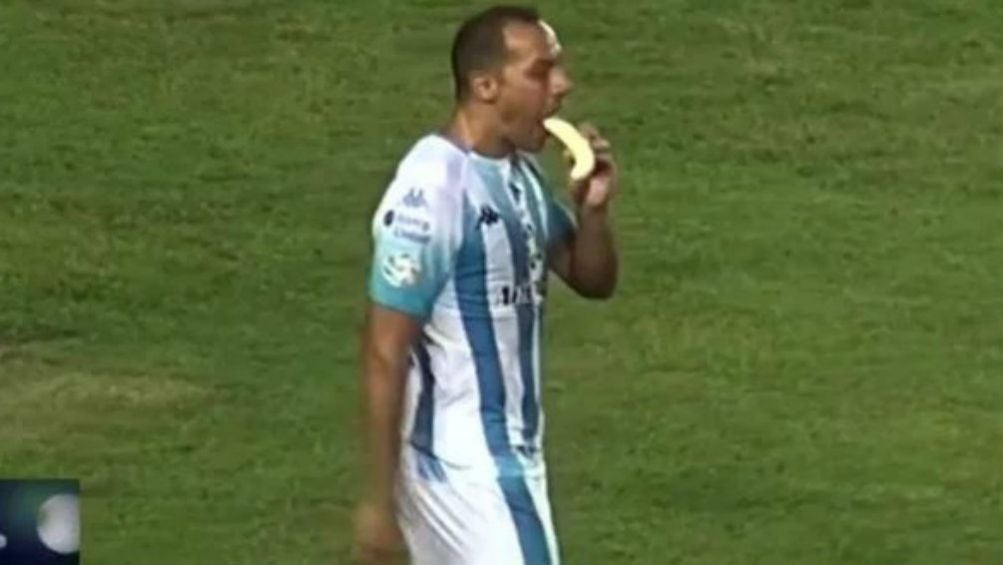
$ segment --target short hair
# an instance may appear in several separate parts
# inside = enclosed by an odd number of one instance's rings
[[[470,77],[473,72],[494,69],[505,62],[508,55],[504,33],[506,26],[512,23],[525,23],[534,24],[540,21],[540,14],[535,8],[509,5],[496,5],[471,16],[461,24],[455,36],[451,51],[451,65],[454,83],[454,93],[457,101],[464,101],[470,95]]]

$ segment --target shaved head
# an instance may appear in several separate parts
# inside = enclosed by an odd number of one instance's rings
[[[494,6],[472,16],[462,23],[454,39],[451,54],[451,62],[455,96],[458,101],[463,101],[469,98],[471,77],[475,72],[488,72],[498,70],[507,62],[509,53],[506,41],[505,29],[512,24],[529,24],[536,25],[540,23],[539,13],[533,8],[514,6]]]
[[[571,83],[563,66],[562,48],[552,27],[541,20],[537,11],[531,8],[496,6],[474,15],[463,23],[456,34],[451,55],[457,110],[468,116],[476,115],[479,122],[505,145],[527,151],[539,151],[545,143],[547,134],[542,124],[543,120],[560,110],[563,99],[571,89]]]

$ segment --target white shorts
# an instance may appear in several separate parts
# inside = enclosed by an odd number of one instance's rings
[[[468,472],[437,466],[430,470],[427,461],[410,449],[406,449],[401,464],[401,478],[398,492],[399,520],[409,551],[412,565],[559,565],[559,555],[547,490],[545,472],[538,477],[505,477],[494,480]]]

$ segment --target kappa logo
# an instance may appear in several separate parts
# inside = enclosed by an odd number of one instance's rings
[[[423,208],[427,207],[427,202],[425,198],[423,190],[419,188],[411,188],[403,198],[402,201],[405,206],[411,208]]]
[[[487,205],[481,206],[481,208],[477,224],[478,229],[483,226],[490,226],[496,223],[500,220],[500,216],[494,209]]]

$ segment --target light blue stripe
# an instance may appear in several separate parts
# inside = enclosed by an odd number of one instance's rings
[[[455,286],[462,321],[474,361],[480,393],[480,411],[482,423],[490,452],[499,464],[499,471],[504,475],[521,475],[521,469],[512,452],[507,434],[503,374],[488,299],[486,279],[487,273],[487,260],[481,228],[477,224],[479,212],[466,200],[464,206],[464,240],[458,253]]]
[[[455,284],[461,317],[473,358],[480,392],[480,412],[482,424],[489,449],[496,463],[499,484],[514,521],[525,565],[550,565],[550,556],[542,523],[524,480],[522,466],[512,451],[508,438],[505,409],[505,391],[501,366],[487,295],[487,258],[483,237],[477,224],[478,212],[465,198],[464,207],[464,240],[459,251],[455,276]]]
[[[523,565],[551,565],[551,556],[545,534],[544,528],[529,490],[523,478],[517,477],[501,477],[499,481],[507,504],[513,517],[523,557]]]

